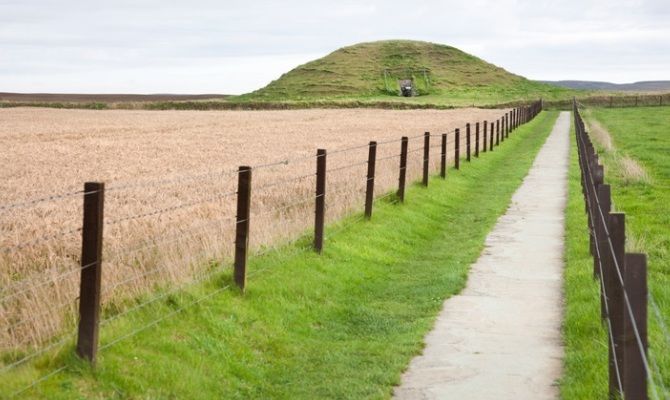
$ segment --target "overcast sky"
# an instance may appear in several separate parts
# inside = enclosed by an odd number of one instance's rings
[[[619,83],[646,80],[670,79],[670,0],[617,1],[613,0],[583,0],[539,1],[535,0],[383,1],[217,1],[134,1],[0,0],[0,91],[30,92],[102,93],[243,93],[263,86],[289,69],[341,47],[359,42],[398,38],[430,41],[454,46],[513,72],[534,79],[606,80]]]

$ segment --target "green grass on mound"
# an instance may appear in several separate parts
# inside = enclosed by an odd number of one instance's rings
[[[118,319],[102,329],[102,345],[206,296],[211,297],[102,351],[95,370],[78,361],[70,349],[42,359],[8,376],[0,376],[0,393],[8,393],[65,364],[66,369],[19,396],[23,398],[75,399],[121,398],[126,399],[324,399],[388,398],[411,358],[421,352],[423,337],[431,328],[445,298],[459,292],[464,285],[469,267],[481,253],[486,235],[506,209],[512,195],[521,182],[558,116],[556,112],[544,112],[529,124],[518,129],[501,146],[470,163],[463,162],[460,171],[450,170],[446,181],[433,177],[428,188],[415,185],[408,190],[405,204],[377,201],[372,221],[357,221],[356,216],[328,227],[324,253],[319,256],[309,249],[309,237],[264,256],[250,259],[248,290],[244,295],[233,289],[214,294],[215,290],[231,283],[229,268],[210,282],[194,287]]]
[[[543,97],[550,99],[566,98],[577,91],[526,79],[450,46],[426,42],[405,40],[389,40],[357,44],[342,48],[324,57],[299,66],[283,75],[263,88],[249,94],[231,98],[232,102],[261,101],[269,102],[298,101],[326,101],[400,102],[414,104],[426,104],[460,106],[498,104],[516,100],[528,100]],[[412,79],[419,96],[410,99],[400,97],[398,81],[402,79]]]

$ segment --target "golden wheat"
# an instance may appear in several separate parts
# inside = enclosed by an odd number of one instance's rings
[[[368,140],[379,140],[375,193],[379,195],[397,188],[400,136],[411,136],[407,182],[415,181],[421,176],[423,130],[434,134],[449,133],[448,159],[453,160],[453,130],[468,122],[498,119],[506,110],[423,110],[401,111],[356,109],[283,111],[102,111],[21,108],[0,110],[0,130],[2,177],[0,184],[0,325],[0,352],[35,347],[75,325],[78,290],[81,211],[83,181],[106,181],[103,268],[103,308],[118,312],[128,300],[162,285],[187,282],[205,270],[212,261],[227,262],[233,254],[236,172],[237,165],[259,166],[253,172],[251,230],[251,246],[257,250],[295,238],[313,225],[316,147],[328,149],[327,221],[333,221],[363,205]],[[439,137],[431,141],[431,171],[436,171],[439,164]],[[24,202],[54,193],[63,196],[30,204]],[[461,129],[461,154],[465,153],[465,129]],[[343,153],[335,150],[362,145]]]

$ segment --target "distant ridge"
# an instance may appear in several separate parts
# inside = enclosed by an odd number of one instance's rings
[[[54,93],[18,93],[0,92],[0,101],[31,102],[130,102],[135,101],[140,102],[163,101],[207,100],[208,99],[224,99],[231,96],[219,94],[76,94]]]
[[[565,80],[559,81],[538,81],[540,82],[572,89],[593,90],[626,91],[670,91],[670,80],[650,81],[642,81],[633,83],[619,84],[607,82],[593,81]]]

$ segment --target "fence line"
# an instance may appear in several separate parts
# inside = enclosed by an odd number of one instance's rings
[[[634,107],[651,107],[666,106],[670,105],[670,93],[663,93],[659,94],[643,94],[621,95],[596,95],[576,98],[579,105],[594,107],[619,108]],[[544,109],[548,108],[571,109],[573,100],[565,99],[563,100],[544,100]]]
[[[68,271],[62,276],[80,272],[79,314],[77,330],[55,342],[2,367],[0,373],[6,373],[34,358],[76,337],[77,355],[95,365],[98,350],[108,347],[230,287],[225,286],[158,319],[102,346],[98,345],[99,329],[121,316],[139,309],[189,285],[203,281],[221,271],[220,267],[203,278],[175,287],[168,291],[106,319],[100,320],[101,296],[121,285],[159,272],[160,267],[140,272],[110,287],[102,285],[102,265],[109,258],[102,256],[103,227],[139,218],[158,215],[203,202],[237,196],[237,212],[235,217],[216,219],[217,224],[235,219],[235,239],[233,271],[234,283],[240,290],[244,290],[248,277],[256,273],[247,274],[246,266],[249,253],[250,220],[259,215],[277,211],[273,208],[254,213],[251,209],[252,194],[268,188],[283,185],[312,177],[316,178],[315,194],[306,198],[304,202],[315,202],[314,251],[321,252],[324,245],[324,226],[329,197],[339,192],[329,193],[326,187],[326,178],[329,173],[367,164],[367,173],[360,181],[365,184],[365,198],[363,219],[371,219],[375,201],[395,197],[402,202],[405,197],[405,174],[408,168],[408,153],[423,150],[422,167],[424,186],[429,185],[430,148],[440,147],[440,177],[446,178],[445,165],[448,144],[455,144],[455,164],[458,168],[461,156],[459,149],[461,132],[459,127],[448,134],[433,134],[426,132],[420,135],[382,142],[371,142],[366,145],[353,146],[328,152],[320,148],[314,156],[289,159],[252,166],[241,166],[238,171],[218,171],[210,174],[217,176],[238,176],[238,187],[236,191],[221,193],[214,196],[165,208],[104,221],[105,191],[116,191],[153,184],[149,182],[135,184],[129,183],[106,188],[102,182],[87,182],[83,191],[54,195],[0,207],[0,210],[26,206],[46,201],[56,201],[64,197],[83,195],[83,225],[77,232],[82,231],[82,255],[79,268]],[[316,172],[308,175],[303,175],[256,187],[252,183],[253,171],[286,165],[291,162],[315,159]],[[496,121],[499,138],[498,145],[517,127],[532,120],[541,110],[541,100],[531,104],[511,110]],[[398,173],[398,190],[375,196],[374,191],[377,161],[399,158]],[[368,147],[368,160],[329,169],[325,168],[328,156]],[[377,158],[376,150],[378,145],[390,145],[396,143],[400,144],[400,153]],[[467,146],[467,161],[471,161],[472,129],[467,123],[465,134]],[[408,140],[424,137],[423,147],[408,152]],[[120,256],[159,245],[154,240],[128,252],[115,252]],[[61,367],[33,382],[29,386],[16,393],[21,393],[65,368]],[[157,238],[167,240],[180,239],[189,234],[182,232],[175,235],[165,235]],[[430,137],[440,138],[441,144],[430,146]],[[10,298],[21,293],[14,292],[0,299],[0,304]],[[176,180],[160,180],[152,183],[160,186]],[[52,277],[39,285],[55,284]],[[475,153],[479,155],[479,142],[477,138]],[[190,177],[179,177],[177,181],[188,180]],[[486,140],[484,139],[482,152],[486,151]],[[479,136],[479,122],[475,133]],[[33,290],[32,285],[24,291]],[[448,136],[454,136],[453,140],[448,140]],[[295,206],[292,202],[287,208]]]
[[[626,400],[647,400],[649,386],[655,399],[659,399],[654,380],[654,373],[650,368],[648,356],[647,321],[647,263],[645,254],[630,254],[625,252],[625,214],[611,212],[611,193],[610,186],[605,184],[603,167],[599,163],[598,155],[591,141],[580,113],[577,101],[573,99],[573,111],[581,177],[582,191],[584,196],[590,239],[590,250],[594,260],[594,278],[598,279],[601,293],[601,318],[605,321],[608,338],[609,390],[610,398],[622,397]]]

